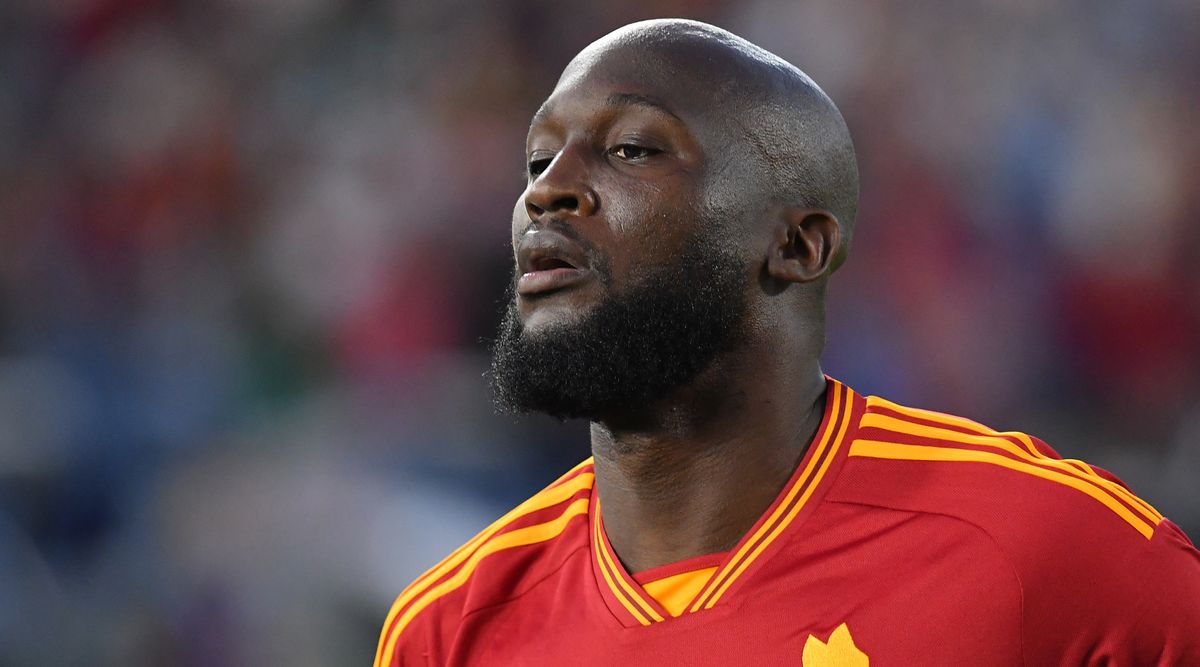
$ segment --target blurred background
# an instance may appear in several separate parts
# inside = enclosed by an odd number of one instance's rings
[[[510,270],[509,217],[522,184],[526,124],[573,53],[626,21],[684,15],[725,26],[799,64],[831,94],[846,115],[860,153],[863,201],[855,250],[834,284],[826,371],[860,390],[1040,435],[1066,456],[1085,458],[1118,474],[1194,537],[1200,534],[1200,304],[1200,4],[1193,2],[840,2],[621,0],[586,4],[548,1],[181,0],[10,0],[0,10],[0,665],[369,665],[387,606],[414,575],[588,453],[585,425],[494,416],[482,372]]]

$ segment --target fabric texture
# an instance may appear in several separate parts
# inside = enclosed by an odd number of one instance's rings
[[[795,665],[810,667],[878,665],[1200,665],[1200,554],[1181,531],[1104,470],[1061,457],[1042,441],[1022,433],[998,432],[972,421],[860,395],[830,378],[824,419],[797,470],[762,517],[730,551],[656,569],[660,577],[631,576],[615,556],[604,532],[602,499],[596,491],[590,458],[508,514],[421,577],[400,595],[385,621],[375,667],[466,665]],[[667,596],[656,582],[701,569],[704,577],[679,577]]]

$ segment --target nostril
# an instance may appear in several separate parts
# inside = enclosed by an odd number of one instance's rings
[[[535,192],[527,195],[525,201],[529,214],[535,218],[549,214],[559,213],[576,214],[580,213],[581,198],[575,195],[560,194],[556,196],[537,196]]]

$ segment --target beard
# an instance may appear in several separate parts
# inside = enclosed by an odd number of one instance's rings
[[[701,239],[673,263],[649,269],[619,293],[611,293],[579,320],[551,325],[535,333],[526,332],[520,320],[512,291],[492,352],[491,377],[495,405],[502,412],[517,414],[538,411],[560,419],[585,418],[593,421],[642,412],[673,391],[690,383],[721,355],[734,349],[742,341],[748,304],[744,263],[712,242]]]

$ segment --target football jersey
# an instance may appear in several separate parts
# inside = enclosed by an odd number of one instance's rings
[[[523,503],[420,577],[398,597],[386,619],[377,648],[376,667],[443,665],[794,665],[806,667],[889,665],[1200,665],[1200,555],[1180,530],[1109,474],[1077,460],[1063,459],[1042,441],[1019,432],[998,432],[964,418],[904,407],[880,398],[862,396],[829,378],[823,420],[793,475],[755,524],[731,550],[632,574],[626,571],[605,535],[603,493],[596,488],[590,459]]]

